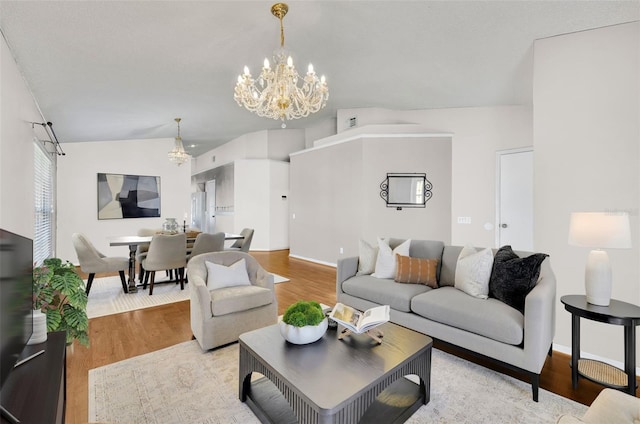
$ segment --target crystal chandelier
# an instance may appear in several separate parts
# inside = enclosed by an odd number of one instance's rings
[[[168,157],[171,162],[175,163],[179,166],[188,161],[191,157],[184,149],[184,148],[180,134],[180,124],[181,118],[175,118],[177,125],[178,130],[177,135],[175,138],[175,147],[168,153]]]
[[[238,76],[238,81],[235,88],[234,97],[239,106],[243,106],[248,110],[262,117],[282,120],[282,128],[286,127],[285,121],[305,117],[318,111],[325,106],[328,98],[328,89],[324,75],[320,78],[315,74],[313,66],[309,63],[308,71],[304,79],[299,76],[295,68],[291,57],[284,48],[284,36],[283,19],[288,11],[288,6],[283,3],[276,3],[271,8],[271,13],[280,20],[281,38],[280,49],[276,50],[273,57],[275,68],[271,68],[269,61],[265,58],[261,74],[255,81],[246,65],[244,69],[244,73]]]

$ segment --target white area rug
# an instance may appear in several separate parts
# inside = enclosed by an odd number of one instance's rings
[[[89,422],[130,423],[259,423],[249,408],[238,399],[238,344],[203,353],[195,341],[189,341],[158,351],[94,369],[89,371]],[[416,424],[427,422],[469,424],[488,423],[553,423],[561,414],[583,415],[588,407],[541,389],[538,403],[532,401],[530,385],[435,349],[432,358],[431,401],[416,412],[407,422]]]
[[[87,314],[89,318],[94,318],[107,315],[151,307],[176,302],[183,301],[189,299],[189,284],[186,284],[184,290],[180,290],[180,285],[175,283],[154,285],[154,291],[152,296],[149,296],[148,291],[138,287],[138,292],[129,294],[123,293],[121,282],[119,276],[100,278],[94,280],[88,299],[87,310]],[[280,283],[290,280],[286,278],[273,273],[275,283]]]
[[[290,281],[287,277],[281,276],[277,274],[273,273],[272,274],[274,277],[274,284]]]

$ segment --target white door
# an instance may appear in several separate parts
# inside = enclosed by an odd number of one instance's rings
[[[518,149],[497,152],[498,175],[496,231],[496,238],[497,246],[511,245],[514,250],[533,251],[533,151],[529,149]]]
[[[215,179],[206,182],[205,188],[206,194],[205,227],[204,231],[208,233],[214,233],[215,231],[216,198],[215,194],[216,188]]]

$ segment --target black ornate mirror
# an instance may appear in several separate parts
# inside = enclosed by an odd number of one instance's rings
[[[433,186],[430,181],[426,179],[426,173],[388,173],[386,178],[380,185],[381,192],[380,193],[381,198],[386,201],[387,207],[395,207],[399,210],[405,207],[424,208],[427,202],[432,196],[432,191]]]

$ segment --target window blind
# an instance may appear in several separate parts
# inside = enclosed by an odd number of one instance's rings
[[[45,151],[36,140],[34,147],[34,212],[35,216],[34,223],[35,227],[34,232],[34,262],[38,267],[46,259],[53,256],[54,252],[54,210],[55,188],[54,182],[55,172],[54,162],[50,154]]]

